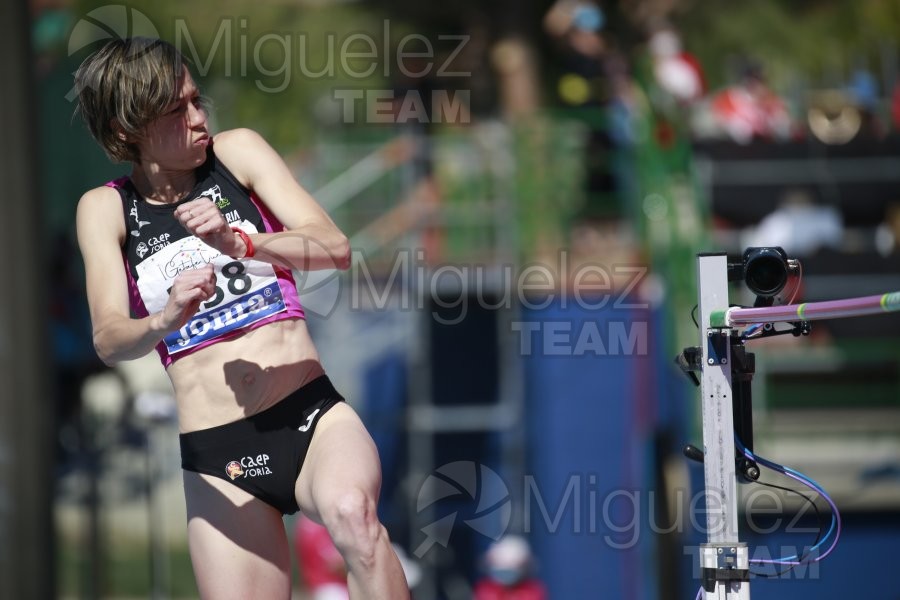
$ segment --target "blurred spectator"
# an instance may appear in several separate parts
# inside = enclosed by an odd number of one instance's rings
[[[746,144],[754,140],[785,140],[790,137],[792,130],[792,122],[785,103],[768,85],[762,67],[755,63],[749,63],[743,68],[738,83],[719,92],[712,99],[710,108],[713,122],[718,131],[737,143]]]
[[[619,102],[618,94],[628,91],[628,86],[622,83],[622,78],[627,76],[628,68],[609,37],[605,35],[606,15],[598,4],[585,0],[557,0],[544,16],[544,29],[560,45],[562,74],[557,83],[557,95],[563,106],[568,108],[570,116],[585,123],[589,131],[584,156],[587,176],[586,202],[577,219],[590,221],[606,219],[620,211],[619,203],[620,187],[616,179],[615,166],[616,136],[626,139],[630,136],[628,122],[628,101]]]
[[[770,246],[781,246],[790,256],[807,256],[813,254],[822,248],[841,249],[844,233],[841,212],[834,207],[814,204],[806,192],[795,191],[787,195],[778,208],[764,218],[750,233],[744,243],[743,247]]]
[[[609,95],[607,87],[604,59],[607,54],[608,44],[602,33],[605,23],[605,16],[600,7],[590,2],[567,0],[558,0],[545,15],[544,26],[549,35],[560,44],[563,52],[563,65],[564,73],[558,83],[557,89],[560,99],[569,106],[604,105]]]
[[[679,32],[667,22],[659,22],[649,27],[645,50],[641,55],[641,69],[652,114],[653,138],[660,150],[678,152],[688,132],[691,116],[696,112],[698,104],[706,97],[707,87],[703,70],[698,59],[683,49]]]
[[[546,600],[547,596],[544,585],[533,575],[534,562],[529,545],[524,538],[512,535],[504,537],[489,548],[484,558],[486,577],[476,583],[473,595],[474,600]]]
[[[680,103],[688,104],[701,99],[706,93],[706,83],[702,68],[698,59],[683,49],[679,34],[674,28],[668,25],[663,25],[652,32],[648,44],[649,51],[653,62],[653,73],[658,86]]]

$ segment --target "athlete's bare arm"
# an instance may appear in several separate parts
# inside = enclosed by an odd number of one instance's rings
[[[278,233],[259,233],[251,236],[256,254],[256,259],[303,271],[327,268],[347,269],[350,263],[349,241],[324,210],[296,180],[283,160],[260,135],[249,129],[236,129],[216,134],[213,147],[218,157],[240,182],[254,192],[285,227],[286,231]],[[208,199],[199,199],[181,205],[174,214],[185,227],[224,253],[235,255],[235,236],[229,232],[224,218],[217,218],[213,211],[206,214],[213,222],[201,221],[197,216],[198,211],[208,210]]]
[[[108,365],[142,356],[150,352],[165,335],[181,327],[196,311],[200,303],[214,295],[215,277],[211,266],[184,271],[176,277],[167,303],[162,311],[140,319],[131,318],[128,299],[127,276],[123,268],[121,245],[126,231],[120,197],[114,188],[100,187],[89,191],[83,195],[78,204],[76,219],[78,242],[85,265],[87,294],[93,331],[93,341],[98,356]]]

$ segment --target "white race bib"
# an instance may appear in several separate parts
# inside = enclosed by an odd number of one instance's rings
[[[216,275],[216,290],[213,297],[201,304],[200,309],[181,329],[166,336],[164,341],[170,354],[187,350],[209,340],[267,318],[284,310],[286,306],[273,266],[268,263],[251,259],[237,260],[222,254],[195,236],[188,236],[165,246],[137,265],[138,289],[149,313],[159,312],[164,308],[175,277],[182,271],[213,263]],[[257,233],[255,226],[247,221],[234,224],[248,233]]]

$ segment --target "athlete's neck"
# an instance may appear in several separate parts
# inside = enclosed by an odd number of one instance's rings
[[[144,198],[153,203],[168,204],[176,203],[188,195],[196,183],[196,178],[194,170],[184,171],[169,171],[163,170],[157,165],[145,165],[135,163],[132,171],[131,179],[137,190]]]

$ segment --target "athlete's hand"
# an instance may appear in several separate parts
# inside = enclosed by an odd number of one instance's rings
[[[163,310],[159,315],[159,326],[166,331],[174,331],[185,325],[198,310],[201,303],[212,297],[215,293],[216,276],[211,263],[199,268],[185,270],[177,275],[170,290],[167,302]]]
[[[184,228],[207,244],[225,255],[239,257],[244,251],[244,244],[238,238],[215,203],[207,197],[201,197],[180,205],[174,212],[174,216]]]

